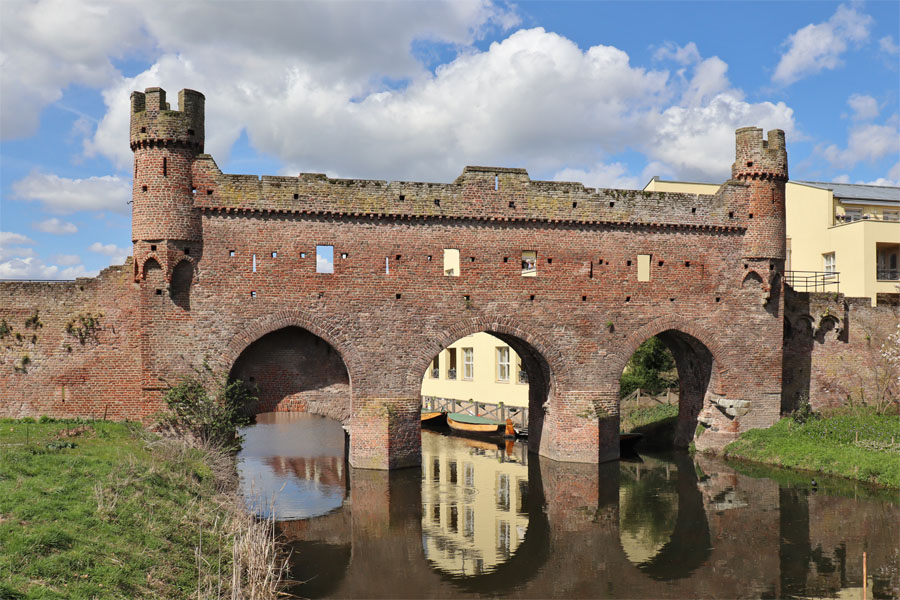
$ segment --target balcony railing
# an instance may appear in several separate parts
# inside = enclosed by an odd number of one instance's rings
[[[795,290],[800,292],[821,291],[835,292],[839,291],[839,272],[797,271],[784,271],[785,283]]]
[[[883,269],[879,268],[877,271],[877,280],[888,281],[900,281],[900,269]]]

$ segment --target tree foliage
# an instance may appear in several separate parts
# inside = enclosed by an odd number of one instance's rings
[[[675,372],[675,361],[670,351],[657,337],[653,337],[641,344],[632,356],[625,368],[620,380],[620,397],[625,397],[638,388],[653,394],[660,393],[677,383],[677,372]]]

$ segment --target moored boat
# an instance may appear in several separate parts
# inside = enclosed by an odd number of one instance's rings
[[[421,423],[424,425],[438,425],[443,424],[445,415],[446,413],[438,411],[427,411],[423,409],[420,415]]]
[[[498,421],[478,416],[461,413],[451,413],[447,415],[447,422],[451,429],[458,432],[470,434],[491,435],[502,433],[505,427],[505,422]]]

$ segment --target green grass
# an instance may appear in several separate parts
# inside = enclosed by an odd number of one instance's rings
[[[29,423],[0,419],[0,598],[185,598],[196,592],[198,572],[195,550],[202,538],[203,560],[216,565],[221,553],[222,572],[227,574],[230,555],[229,539],[223,530],[220,508],[215,502],[217,482],[203,452],[175,444],[149,441],[137,425],[97,421],[84,423],[82,434],[69,437],[63,434],[76,426],[58,422]]]
[[[871,410],[858,410],[821,418],[813,418],[801,424],[788,417],[783,419],[768,429],[753,430],[746,432],[724,449],[725,456],[785,467],[823,473],[894,488],[900,488],[900,417],[893,415],[877,415]]]
[[[621,417],[621,427],[622,431],[631,431],[638,428],[642,428],[666,419],[677,417],[678,413],[678,405],[657,404],[659,405],[629,409],[623,409],[623,413]]]

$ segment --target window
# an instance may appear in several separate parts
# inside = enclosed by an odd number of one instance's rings
[[[330,274],[334,273],[334,250],[333,246],[327,245],[316,245],[316,272],[319,273]]]
[[[510,373],[509,372],[510,367],[509,360],[509,347],[496,347],[496,356],[497,360],[496,369],[496,373],[497,381],[502,382],[508,382]]]
[[[900,221],[900,211],[894,210],[883,210],[882,215],[883,220],[888,221]]]
[[[637,278],[639,282],[645,282],[650,281],[650,269],[651,255],[647,254],[642,254],[637,257],[638,266]]]
[[[536,255],[536,251],[530,250],[522,251],[522,276],[536,276],[536,266],[537,262]]]
[[[444,249],[444,254],[443,267],[445,276],[459,276],[460,272],[460,254],[458,249]]]
[[[521,357],[517,356],[517,379],[518,383],[523,384],[527,384],[528,382],[527,372],[524,369]]]
[[[898,260],[900,260],[900,245],[896,244],[877,244],[876,248],[877,270],[877,280],[886,281],[900,281],[900,270],[898,270]]]
[[[832,253],[823,254],[824,271],[829,274],[834,274],[836,271],[836,263],[835,252],[830,252]]]
[[[457,353],[456,348],[448,348],[447,351],[448,356],[447,377],[448,379],[455,380],[457,376]]]
[[[474,375],[474,352],[473,348],[462,348],[463,358],[463,379],[468,380],[472,380]]]
[[[852,222],[857,221],[862,219],[862,209],[845,209],[844,220],[846,222]]]
[[[430,376],[434,379],[439,378],[440,374],[440,361],[439,359],[440,355],[438,354],[434,359],[432,363],[431,372]]]

